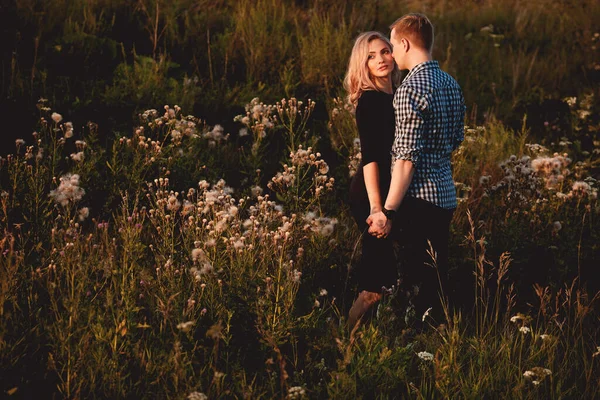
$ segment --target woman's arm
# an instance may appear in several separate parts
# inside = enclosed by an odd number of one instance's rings
[[[362,96],[357,107],[356,114],[356,121],[361,144],[361,149],[363,165],[363,173],[365,185],[367,191],[371,213],[381,211],[383,201],[379,186],[379,174],[380,170],[378,161],[381,156],[381,144],[379,140],[382,127],[381,118],[381,108],[377,100],[376,93],[367,91]]]
[[[370,212],[373,213],[381,211],[382,207],[382,197],[379,188],[379,166],[377,162],[371,162],[363,166],[363,171],[365,186],[367,191],[370,207]]]

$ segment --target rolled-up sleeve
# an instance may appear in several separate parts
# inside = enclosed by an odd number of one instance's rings
[[[453,150],[459,147],[459,145],[463,142],[464,138],[464,122],[466,110],[464,99],[461,91],[460,93],[460,103],[456,112],[458,116],[456,126],[454,127],[453,138]]]
[[[396,92],[394,98],[394,105],[396,121],[396,127],[395,140],[392,149],[392,158],[410,161],[417,167],[419,159],[424,147],[424,136],[425,120],[424,116],[427,110],[427,103],[426,98],[418,93],[410,87],[405,87],[401,86]]]

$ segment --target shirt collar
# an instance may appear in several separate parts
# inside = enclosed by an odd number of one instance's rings
[[[405,80],[407,80],[414,75],[423,70],[433,68],[439,68],[439,66],[438,61],[434,60],[429,60],[416,65],[413,69],[412,68],[404,79]]]

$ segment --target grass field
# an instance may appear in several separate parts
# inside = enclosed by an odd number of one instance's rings
[[[598,180],[600,176],[600,122],[598,2],[584,0],[577,6],[565,1],[375,1],[359,5],[349,1],[127,1],[113,0],[37,2],[26,0],[6,5],[19,29],[2,28],[18,41],[3,53],[2,108],[7,131],[0,166],[0,389],[6,398],[311,398],[354,399],[431,398],[590,399],[600,397],[599,285],[594,273],[600,263]],[[344,103],[341,83],[353,37],[367,29],[386,31],[392,20],[410,10],[427,12],[438,29],[434,56],[463,86],[468,106],[464,143],[454,155],[453,168],[459,202],[451,228],[450,268],[454,291],[463,301],[441,321],[424,315],[425,331],[416,335],[407,325],[395,290],[385,297],[376,314],[352,333],[343,326],[356,290],[351,271],[358,258],[360,233],[350,216],[347,202],[349,181],[361,157],[352,110]]]

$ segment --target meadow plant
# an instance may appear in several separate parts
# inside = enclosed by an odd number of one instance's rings
[[[453,158],[461,198],[452,229],[462,246],[451,242],[451,274],[462,268],[475,278],[469,287],[457,283],[455,291],[472,292],[474,310],[446,308],[444,321],[434,321],[430,315],[416,316],[425,326],[421,333],[410,332],[395,303],[394,293],[385,296],[372,318],[348,333],[345,327],[345,298],[354,296],[345,271],[357,260],[353,251],[359,235],[337,193],[345,190],[320,152],[304,142],[276,159],[285,160],[267,183],[225,179],[229,167],[245,174],[251,155],[238,150],[222,126],[209,126],[175,106],[143,111],[130,134],[116,136],[111,153],[99,150],[96,124],[80,128],[42,103],[40,127],[32,137],[15,141],[16,153],[0,160],[0,252],[0,383],[6,394],[29,393],[39,388],[60,397],[101,397],[274,398],[498,397],[498,391],[520,398],[598,397],[597,297],[585,291],[586,264],[594,260],[595,224],[599,210],[593,161],[568,143],[554,155],[553,145],[525,143],[525,133],[517,134],[496,122],[467,128],[465,142]],[[248,110],[246,129],[259,137],[264,118],[284,133],[284,118],[296,134],[310,128],[307,109],[287,100],[281,115],[258,101]],[[534,241],[548,250],[570,273],[548,263],[545,274],[553,280],[535,284],[533,297],[523,297],[524,266]],[[340,122],[330,121],[344,139],[339,142],[355,170],[360,160],[360,146]],[[278,138],[267,130],[261,142],[267,147]],[[565,276],[578,278],[565,286]],[[311,131],[297,140],[310,140]]]
[[[351,153],[355,150],[355,141],[358,137],[358,131],[357,131],[353,105],[349,103],[344,99],[338,97],[333,99],[329,114],[329,121],[328,126],[330,135],[330,139],[334,148],[337,152],[345,155]]]
[[[276,193],[282,200],[284,204],[294,212],[299,212],[303,210],[307,210],[321,212],[321,197],[327,192],[333,190],[335,181],[334,177],[329,177],[329,165],[321,158],[321,154],[313,151],[312,146],[305,149],[299,144],[298,150],[290,152],[290,160],[291,166],[284,164],[284,171],[278,173],[269,182],[268,187]]]

